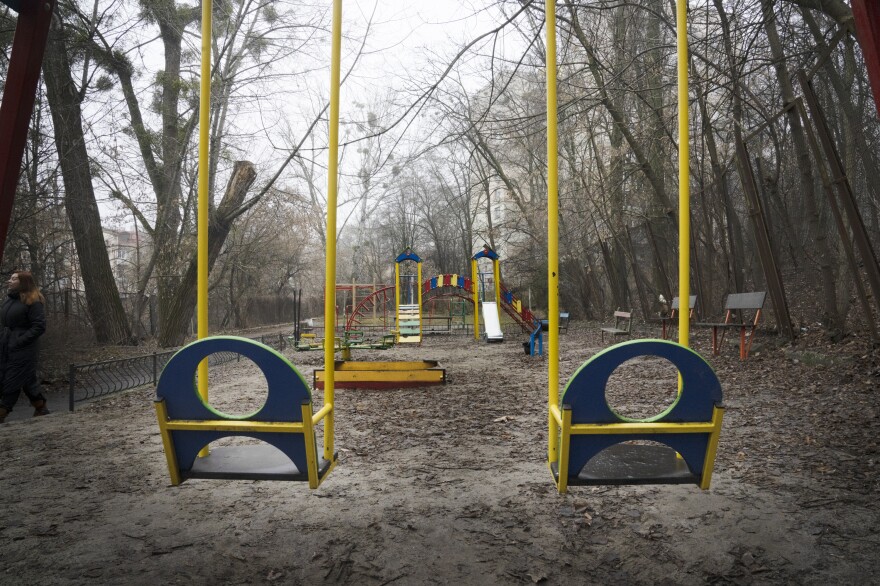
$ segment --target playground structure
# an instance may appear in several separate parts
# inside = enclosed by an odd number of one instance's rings
[[[652,340],[632,341],[612,347],[589,360],[573,376],[559,401],[559,219],[556,93],[555,1],[546,0],[548,163],[548,274],[549,348],[548,371],[548,465],[559,493],[578,483],[602,484],[696,482],[703,490],[709,487],[723,414],[720,385],[705,361],[688,348],[689,312],[679,312],[680,343]],[[670,408],[652,419],[640,420],[625,419],[609,408],[602,409],[607,378],[624,361],[643,356],[659,356],[672,362],[679,371],[679,396]],[[333,403],[337,365],[333,359],[335,348],[325,343],[325,368],[322,374],[326,402],[319,414],[312,415],[310,400],[303,398],[302,421],[325,421],[324,461],[329,462],[323,475],[312,474],[317,458],[295,459],[291,451],[286,453],[300,474],[263,474],[250,470],[240,456],[225,467],[214,459],[218,477],[241,478],[307,479],[314,489],[332,468],[335,457],[332,448]],[[679,76],[680,183],[680,267],[689,267],[689,201],[686,3],[677,0]],[[395,268],[397,337],[421,342],[421,259],[409,250],[397,258]],[[341,0],[334,0],[327,233],[335,236],[339,105],[339,67],[341,36]],[[200,166],[199,261],[199,285],[199,343],[207,333],[207,261],[202,220],[207,224],[205,164]],[[402,313],[400,263],[408,259],[417,263],[416,307]],[[211,341],[206,344],[207,353],[197,354],[193,344],[179,353],[183,371],[201,361],[198,378],[200,395],[207,403],[207,361],[201,359],[211,353]],[[193,476],[192,446],[183,458],[172,457],[172,440],[167,440],[166,449],[172,480]],[[478,333],[476,261],[482,256],[492,257],[495,288],[495,316],[500,302],[500,276],[497,263],[486,248],[472,259],[475,337]],[[203,59],[202,116],[207,116],[207,64],[204,54],[210,54],[210,8],[203,15]],[[326,291],[335,291],[335,238],[327,237]],[[166,396],[160,395],[156,405],[161,429],[185,430],[189,422],[173,423],[165,409]],[[325,295],[325,340],[334,339],[335,298]],[[689,270],[679,270],[679,297],[689,298]],[[292,432],[301,434],[309,447],[315,436],[312,426],[296,426]],[[650,438],[666,446],[627,444],[622,449],[615,447],[634,438]],[[274,437],[260,425],[244,431],[270,440]],[[185,379],[172,368],[168,379],[182,381],[171,389],[186,387]],[[201,162],[207,162],[207,136],[203,136],[200,152]],[[225,435],[234,435],[242,429],[222,421],[209,424],[223,428],[220,423],[233,427]],[[195,436],[194,445],[211,441],[212,435]],[[348,363],[354,373],[375,371],[357,370],[356,363]],[[202,130],[207,131],[207,120],[203,120]],[[601,459],[588,471],[595,458]],[[300,472],[305,465],[310,474]],[[173,358],[168,366],[177,366]]]
[[[363,342],[363,335],[359,330],[347,329],[342,339],[334,342],[334,350],[342,350],[342,360],[335,363],[336,388],[366,389],[409,388],[446,384],[445,369],[439,368],[436,360],[393,362],[369,361],[359,362],[351,360],[351,349],[388,349],[394,342],[420,344],[422,340],[423,306],[424,295],[450,287],[472,293],[474,306],[478,303],[479,295],[485,288],[478,287],[477,259],[485,257],[492,258],[495,264],[494,292],[496,300],[500,298],[498,255],[486,248],[472,259],[472,274],[474,278],[470,280],[454,275],[438,275],[422,282],[422,259],[409,248],[395,259],[395,282],[394,289],[396,329],[389,335],[384,336],[382,343],[372,344]],[[502,339],[497,304],[492,303],[493,310],[485,311],[488,340]],[[365,298],[358,306],[375,310],[376,306],[369,301],[379,293],[386,296],[388,288],[382,288]],[[326,370],[317,369],[314,374],[314,386],[319,389],[324,388],[326,381]],[[416,267],[415,273],[406,273],[401,268],[404,262],[415,263]],[[356,323],[358,312],[354,310],[348,324]],[[474,312],[474,329],[478,331],[478,314]],[[470,300],[459,293],[452,294]]]
[[[591,357],[570,379],[561,397],[559,393],[559,216],[557,133],[555,1],[546,0],[547,151],[548,161],[548,280],[549,304],[548,412],[549,432],[547,464],[559,493],[566,492],[568,486],[582,484],[661,484],[693,482],[703,489],[709,488],[723,415],[721,386],[708,364],[688,347],[690,312],[679,312],[679,343],[659,340],[635,340],[616,345]],[[614,370],[624,362],[646,356],[657,356],[671,362],[679,372],[678,397],[669,409],[651,418],[637,420],[620,416],[609,407],[605,395],[608,379]],[[678,61],[679,172],[679,298],[690,298],[690,215],[687,44],[687,4],[685,0],[676,0]],[[630,442],[637,439],[657,442],[652,444]]]
[[[501,286],[498,254],[486,247],[472,258],[472,278],[468,279],[455,274],[438,275],[422,281],[422,259],[409,248],[395,259],[395,285],[391,287],[378,287],[371,285],[373,292],[359,302],[347,321],[343,335],[319,341],[314,333],[302,334],[295,348],[300,351],[317,350],[332,348],[334,353],[341,352],[341,360],[335,362],[337,388],[364,389],[406,388],[446,384],[445,370],[438,367],[436,361],[389,362],[377,361],[352,362],[352,349],[381,350],[390,348],[396,343],[421,343],[423,316],[422,307],[425,299],[458,298],[478,308],[481,297],[488,290],[478,272],[477,261],[483,257],[493,260],[493,302],[482,302],[487,341],[503,341],[498,310],[499,303],[510,314],[517,316],[519,325],[537,326],[537,333],[532,332],[530,344],[534,345],[536,335],[541,349],[543,345],[540,322],[511,294]],[[380,342],[367,342],[363,331],[352,329],[353,325],[367,319],[368,312],[373,311],[373,321],[378,320],[376,299],[388,300],[390,289],[394,289],[396,329],[383,336]],[[324,388],[326,376],[325,370],[317,369],[314,376],[314,386],[318,389]],[[416,263],[416,273],[405,273],[400,268],[404,262]],[[341,291],[351,291],[354,300],[358,286],[343,285]],[[479,329],[479,314],[474,311],[473,320],[475,332]],[[332,347],[327,341],[333,339]]]
[[[410,341],[420,343],[425,332],[466,330],[465,309],[470,304],[470,319],[475,339],[479,339],[479,309],[483,302],[494,303],[499,320],[501,310],[526,333],[531,334],[540,321],[519,299],[504,286],[500,278],[499,255],[487,247],[472,256],[470,277],[455,273],[438,274],[422,280],[421,265],[422,259],[410,250],[403,253],[395,260],[395,285],[344,285],[346,290],[373,289],[371,293],[357,301],[346,320],[345,331],[381,327],[387,332],[389,301],[394,298],[395,322],[401,326],[393,332],[402,339],[408,337]],[[478,272],[477,260],[488,257],[493,263],[491,284],[492,300],[487,301],[485,297],[490,288],[483,277],[488,274]],[[403,274],[399,266],[406,261],[415,262],[418,268],[416,273]],[[450,303],[447,315],[434,314],[433,307],[439,302]],[[451,308],[451,302],[459,303],[462,311],[454,314]],[[446,329],[438,329],[433,324],[441,320],[446,322]],[[415,282],[422,282],[417,294],[411,283]],[[462,320],[454,324],[459,316]],[[426,306],[432,308],[426,312]]]
[[[501,301],[500,307],[511,319],[534,338],[535,326],[541,322],[496,278],[483,280],[474,265],[470,274],[477,274],[477,280],[456,274],[440,274],[424,279],[418,291],[414,284],[422,279],[419,272],[409,275],[402,273],[399,268],[402,262],[413,261],[420,267],[421,259],[409,249],[396,259],[396,280],[401,285],[363,284],[351,283],[337,284],[335,301],[335,330],[333,340],[334,352],[342,352],[341,359],[345,361],[351,360],[351,350],[381,350],[390,348],[402,338],[420,338],[426,333],[469,331],[476,323],[479,328],[479,314],[473,315],[474,301],[491,290],[493,298]],[[296,323],[302,333],[288,338],[296,351],[311,351],[324,350],[326,342],[303,323]],[[496,265],[500,256],[485,247],[472,258],[472,265],[480,258],[491,258]],[[494,335],[487,335],[488,340],[501,339],[500,324],[495,322]],[[389,315],[394,302],[395,321],[399,319],[400,328],[394,329]],[[437,305],[446,308],[445,314],[435,313]],[[340,313],[346,317],[344,328],[339,325]],[[404,303],[397,304],[398,290]],[[501,273],[494,269],[491,276]],[[459,305],[453,314],[453,304]],[[446,325],[437,327],[438,321]]]
[[[369,330],[380,329],[384,331],[391,329],[388,309],[394,301],[394,285],[376,284],[347,283],[336,285],[336,330]],[[355,310],[367,300],[372,300],[368,306],[361,308],[361,313],[355,317]],[[357,323],[352,323],[353,318],[357,318]]]
[[[360,389],[410,388],[446,384],[445,369],[439,369],[437,361],[353,361],[351,354],[352,349],[379,350],[388,349],[396,343],[421,343],[421,310],[422,302],[421,273],[422,259],[409,248],[395,259],[395,329],[378,343],[369,343],[364,340],[363,331],[347,329],[338,347],[342,352],[342,360],[335,363],[333,369],[335,388]],[[325,369],[315,369],[313,385],[316,389],[325,389],[328,383],[328,370],[325,364]],[[416,264],[416,274],[401,274],[401,264],[408,261]]]
[[[401,343],[413,343],[420,344],[422,335],[422,290],[420,286],[422,273],[422,259],[409,249],[395,258],[395,322],[397,341]],[[401,274],[401,264],[407,261],[415,262],[417,269],[416,274]]]
[[[479,314],[483,314],[487,342],[503,342],[503,334],[501,330],[499,310],[500,304],[500,267],[498,254],[485,245],[484,248],[473,256],[471,260],[473,289],[474,311],[474,338],[479,340]],[[481,258],[486,258],[492,260],[492,270],[493,296],[491,301],[486,301],[486,286],[483,277],[484,273],[480,273],[478,265]]]
[[[395,259],[395,321],[397,328],[382,336],[381,341],[371,342],[367,340],[363,331],[348,328],[339,336],[327,337],[326,328],[324,341],[318,341],[315,334],[305,334],[310,338],[297,344],[297,350],[315,350],[322,349],[326,352],[341,352],[341,360],[334,362],[333,374],[328,375],[328,368],[314,370],[313,385],[316,389],[327,389],[328,377],[333,375],[335,388],[358,389],[378,389],[424,387],[446,383],[445,369],[439,368],[437,361],[352,361],[352,350],[386,350],[398,343],[421,343],[421,258],[409,249]],[[382,287],[378,290],[373,286],[373,292],[358,305],[362,307],[378,293],[386,296],[392,287]],[[401,274],[400,265],[407,261],[413,261],[417,267],[416,274]],[[350,287],[355,299],[357,286],[345,285],[343,289]],[[353,313],[347,324],[359,314]],[[338,315],[334,297],[334,314]],[[370,307],[376,315],[376,304]],[[325,308],[330,305],[325,297]]]
[[[197,297],[198,340],[184,347],[166,364],[157,387],[156,412],[172,483],[177,484],[189,478],[305,481],[315,490],[332,470],[338,458],[334,450],[335,344],[324,344],[325,377],[323,408],[313,413],[310,391],[296,368],[269,347],[235,338],[208,336],[208,183],[212,18],[212,2],[202,1],[202,29],[199,134]],[[228,416],[210,407],[208,393],[208,355],[222,351],[236,352],[251,359],[261,368],[269,386],[269,396],[261,410],[243,417]],[[332,21],[330,132],[326,228],[325,291],[336,291],[336,221],[337,217],[341,30],[341,1],[334,2]],[[229,436],[246,436],[261,440],[261,444],[209,449],[210,442]],[[325,294],[324,316],[325,340],[334,340],[335,299]],[[323,451],[320,457],[316,425],[323,422]],[[197,369],[198,386],[194,389],[193,374]]]
[[[540,326],[540,322],[523,303],[502,285],[500,270],[500,258],[498,254],[487,245],[471,258],[474,308],[474,333],[475,339],[479,339],[479,314],[478,309],[482,295],[482,305],[487,341],[503,341],[503,336],[500,326],[500,310],[504,311],[527,333],[532,333],[536,327]],[[492,278],[494,297],[492,301],[487,301],[485,282],[478,269],[478,263],[482,258],[490,259],[492,263]]]

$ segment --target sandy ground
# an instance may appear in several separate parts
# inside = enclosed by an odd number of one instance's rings
[[[876,392],[880,382],[877,356],[856,343],[834,355],[766,342],[748,362],[740,363],[732,345],[711,361],[723,382],[727,411],[712,488],[674,486],[574,488],[559,496],[546,469],[546,361],[524,355],[519,337],[493,346],[463,338],[435,336],[419,347],[356,353],[355,359],[438,359],[447,370],[447,386],[416,390],[336,391],[338,467],[316,492],[301,483],[193,480],[171,487],[152,406],[153,388],[143,388],[104,399],[69,414],[60,410],[46,417],[13,421],[0,427],[5,502],[0,537],[3,553],[0,584],[318,584],[520,584],[880,583],[877,489],[878,427]],[[609,395],[614,406],[635,415],[659,412],[674,392],[675,372],[667,365],[647,361],[616,372]],[[266,391],[256,368],[245,361],[212,370],[212,404],[242,413],[259,406]],[[594,328],[575,327],[561,339],[563,381],[600,346]],[[308,381],[322,357],[314,353],[288,353]],[[704,331],[694,346],[706,354]]]

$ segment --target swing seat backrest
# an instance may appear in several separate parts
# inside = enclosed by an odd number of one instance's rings
[[[612,346],[588,360],[573,376],[567,385],[561,398],[563,418],[560,459],[567,454],[566,462],[559,461],[557,470],[566,472],[564,484],[633,484],[693,482],[708,489],[723,411],[721,386],[716,375],[703,358],[688,348],[671,341],[655,340],[635,340]],[[667,410],[657,416],[643,420],[628,419],[618,414],[609,406],[605,394],[608,380],[616,368],[628,360],[643,356],[655,356],[666,359],[676,367],[681,376],[682,384],[679,396]],[[648,440],[666,445],[679,454],[687,467],[685,471],[675,457],[671,463],[677,464],[677,470],[665,472],[654,469],[650,474],[640,475],[637,465],[615,477],[612,470],[582,473],[592,459],[606,449],[631,440]],[[635,453],[635,448],[654,448],[654,446],[632,446],[631,452]],[[609,477],[601,477],[607,472],[611,473]]]
[[[203,338],[188,345],[175,354],[164,368],[157,385],[156,409],[173,485],[190,478],[302,480],[316,488],[334,462],[318,461],[310,390],[301,375],[286,358],[271,348],[249,339],[229,336]],[[224,414],[205,403],[198,393],[196,379],[199,362],[216,352],[233,352],[251,360],[260,368],[266,380],[268,392],[265,404],[254,413],[240,417]],[[224,446],[212,448],[207,458],[197,457],[200,451],[210,443],[223,437],[250,437],[263,441],[261,445]]]
[[[680,299],[678,296],[674,296],[672,301],[671,306],[670,318],[674,317],[680,309]],[[696,295],[689,295],[689,314],[692,318],[695,310],[697,297]]]

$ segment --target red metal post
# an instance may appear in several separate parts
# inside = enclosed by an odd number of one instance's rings
[[[851,4],[853,13],[856,31],[866,64],[869,78],[872,87],[879,117],[880,115],[880,2],[876,0],[852,0]]]
[[[3,96],[0,106],[0,261],[2,261],[21,165],[30,119],[32,114],[49,27],[56,0],[23,0],[15,3],[3,2],[11,7],[19,9],[18,18]]]

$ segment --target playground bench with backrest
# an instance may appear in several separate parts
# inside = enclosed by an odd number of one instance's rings
[[[569,325],[570,317],[570,312],[561,312],[559,318],[559,333],[567,333]]]
[[[618,309],[614,313],[614,327],[600,327],[602,344],[604,341],[604,335],[607,334],[614,336],[624,335],[627,336],[631,335],[632,319],[631,321],[632,311],[625,312]]]
[[[661,339],[666,340],[671,336],[671,331],[676,325],[679,317],[677,314],[680,308],[680,298],[676,296],[672,298],[671,308],[669,314],[665,316],[661,315],[660,317],[651,319],[654,322],[660,322],[662,327],[661,334]],[[696,294],[689,296],[689,317],[693,319],[697,298]]]
[[[740,329],[740,359],[744,361],[748,356],[761,315],[766,293],[766,291],[756,292],[728,294],[725,303],[725,318],[723,322],[715,323],[696,323],[697,327],[712,327],[713,354],[719,356],[725,333],[729,329]],[[719,329],[722,334],[719,339]]]
[[[560,312],[559,317],[559,333],[567,333],[569,325],[570,317],[570,312]],[[549,331],[549,318],[540,320],[541,327],[541,331]]]

